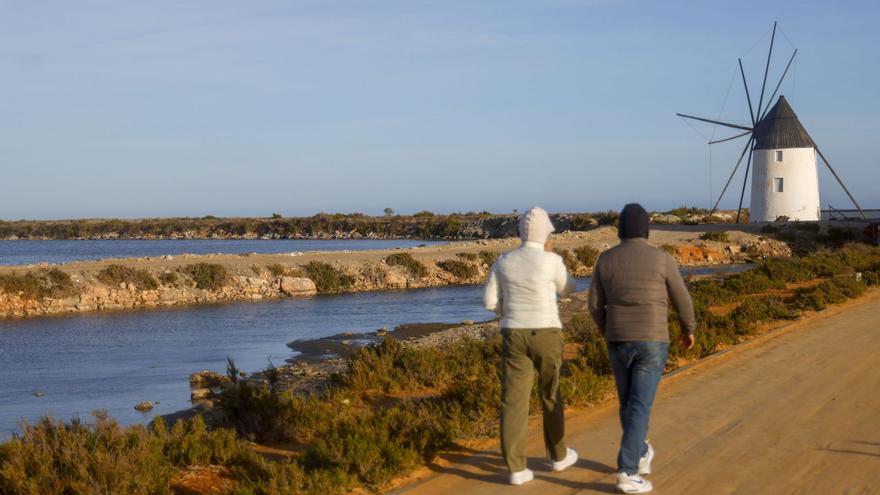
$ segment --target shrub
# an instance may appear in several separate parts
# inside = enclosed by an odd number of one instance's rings
[[[728,232],[724,231],[710,231],[702,234],[698,237],[702,240],[717,241],[715,242],[730,243],[730,238]]]
[[[740,304],[729,316],[736,330],[736,334],[745,334],[752,333],[758,324],[765,322],[776,320],[788,320],[796,317],[797,313],[790,309],[780,297],[753,297],[747,299]]]
[[[849,298],[854,298],[860,296],[866,289],[866,285],[854,277],[847,276],[827,280],[814,287],[801,289],[797,291],[794,301],[794,305],[800,309],[820,311],[829,305],[843,302]]]
[[[273,276],[280,277],[286,275],[287,271],[287,268],[280,264],[277,263],[266,266],[266,268]]]
[[[169,285],[174,285],[177,283],[178,277],[175,272],[167,271],[169,272],[164,272],[159,275],[159,280],[162,284]]]
[[[599,251],[592,247],[587,245],[574,249],[574,255],[577,260],[583,265],[589,268],[593,267],[599,255]]]
[[[619,212],[609,210],[605,212],[600,213],[595,216],[599,226],[613,225],[617,225],[619,216]]]
[[[338,292],[349,288],[354,282],[354,278],[343,273],[328,263],[312,261],[302,267],[306,273],[315,283],[316,287],[319,292],[328,293]]]
[[[111,264],[100,271],[97,275],[98,280],[108,285],[117,286],[121,284],[131,284],[140,290],[154,290],[158,288],[158,282],[154,276],[149,272],[145,270],[128,267],[116,264]]]
[[[25,299],[39,300],[46,298],[60,298],[75,295],[79,292],[70,275],[56,268],[33,271],[28,271],[21,275],[15,273],[0,275],[0,290],[11,295],[19,295]]]
[[[96,424],[90,425],[75,419],[67,424],[46,417],[34,424],[24,424],[22,433],[0,446],[0,492],[12,494],[39,493],[120,493],[143,494],[168,493],[170,481],[181,467],[192,465],[235,464],[254,455],[250,450],[238,441],[233,432],[227,429],[208,431],[201,417],[177,423],[169,430],[159,418],[151,428],[139,425],[123,427],[103,413],[96,413]]]
[[[218,264],[202,263],[198,263],[181,268],[182,270],[190,276],[195,283],[197,288],[207,290],[219,290],[227,284],[229,279],[228,273],[224,266]]]
[[[483,250],[485,251],[480,251],[478,255],[480,259],[486,266],[491,267],[499,257],[501,253],[487,251]]]
[[[476,267],[470,264],[456,260],[444,260],[437,262],[437,265],[446,272],[450,273],[460,279],[469,279],[474,277],[479,273]]]
[[[577,259],[570,250],[563,249],[559,248],[555,248],[553,251],[562,258],[564,263],[566,267],[569,272],[574,272],[578,270],[579,264]]]
[[[659,248],[668,254],[674,257],[677,253],[675,246],[674,246],[670,244],[664,244],[660,246],[659,247]]]
[[[471,253],[461,252],[462,253],[457,253],[456,256],[467,261],[477,261],[479,256],[475,253]]]
[[[395,266],[401,266],[407,269],[410,274],[419,278],[426,276],[428,273],[427,267],[408,253],[396,253],[387,257],[385,261],[388,265]]]

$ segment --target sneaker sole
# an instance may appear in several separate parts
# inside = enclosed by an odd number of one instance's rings
[[[623,488],[617,487],[616,489],[618,493],[631,494],[648,493],[650,492],[654,489],[652,488],[648,490],[642,490],[636,489],[628,490]]]

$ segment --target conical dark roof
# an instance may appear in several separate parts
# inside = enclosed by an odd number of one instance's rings
[[[815,144],[799,120],[784,96],[780,96],[777,102],[767,114],[765,118],[755,127],[755,149],[775,149],[815,147]]]

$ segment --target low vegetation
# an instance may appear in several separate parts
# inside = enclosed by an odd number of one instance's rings
[[[241,383],[232,361],[227,372],[231,384],[219,400],[229,428],[208,432],[199,421],[179,423],[169,430],[160,422],[152,428],[137,426],[122,428],[105,418],[92,427],[76,422],[65,425],[47,420],[25,429],[22,435],[0,446],[0,493],[64,493],[68,492],[165,493],[177,474],[193,465],[220,465],[235,484],[235,492],[254,494],[295,493],[329,495],[345,493],[359,486],[374,490],[399,475],[432,460],[441,451],[457,448],[459,440],[496,436],[498,399],[500,392],[500,342],[498,337],[484,341],[467,340],[443,349],[407,347],[392,339],[358,350],[347,358],[347,370],[333,377],[325,389],[311,395],[295,395],[279,388],[277,373],[267,372],[268,382],[260,385]],[[678,345],[676,315],[670,314],[672,360],[698,358],[738,342],[757,331],[762,323],[795,318],[807,311],[855,297],[880,281],[880,249],[851,245],[835,251],[820,251],[804,257],[762,260],[752,271],[690,283],[698,318],[697,348],[689,352]],[[611,368],[603,338],[587,313],[577,313],[564,326],[570,350],[562,367],[560,385],[568,405],[580,406],[603,401],[612,390]],[[247,443],[252,441],[292,445],[292,457],[281,462],[256,455]],[[532,412],[538,411],[538,400],[532,400]]]
[[[709,231],[700,235],[699,238],[702,240],[706,240],[724,243],[730,243],[730,238],[728,232],[724,231]]]
[[[440,268],[460,279],[470,279],[475,277],[479,274],[477,267],[471,264],[457,260],[452,259],[439,261],[436,263]]]
[[[318,292],[327,293],[341,292],[349,288],[354,282],[354,278],[342,272],[338,269],[328,263],[312,261],[302,267],[307,276],[313,280],[316,286]]]
[[[128,267],[116,264],[111,264],[100,271],[97,275],[98,280],[108,285],[117,286],[121,284],[128,285],[130,284],[140,290],[154,290],[158,288],[159,284],[156,278],[149,272],[145,270]]]
[[[555,248],[554,251],[557,254],[562,258],[565,265],[567,269],[570,273],[576,272],[579,267],[579,261],[571,251],[567,249]]]
[[[456,254],[457,257],[462,259],[466,261],[477,261],[479,258],[478,254],[474,253],[465,252],[461,252]]]
[[[214,291],[219,290],[228,284],[230,277],[225,267],[219,264],[205,263],[197,263],[182,268],[181,271],[190,276],[195,284],[196,288]]]
[[[573,250],[574,255],[578,262],[588,268],[592,268],[599,256],[599,251],[591,246],[585,245]]]
[[[13,273],[0,275],[0,291],[10,295],[16,295],[29,300],[39,300],[47,298],[60,298],[73,296],[79,293],[79,289],[73,281],[70,275],[56,268],[24,272],[23,274]]]
[[[485,250],[478,253],[479,258],[483,264],[490,268],[500,256],[500,253],[491,251],[485,251]]]
[[[395,253],[384,259],[386,263],[391,266],[402,266],[413,276],[419,278],[425,277],[428,273],[427,267],[408,253]]]

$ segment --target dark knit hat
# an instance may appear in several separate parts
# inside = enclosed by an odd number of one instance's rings
[[[649,216],[645,209],[639,204],[635,203],[625,205],[619,216],[618,234],[619,238],[623,239],[632,238],[648,238],[649,230]]]

